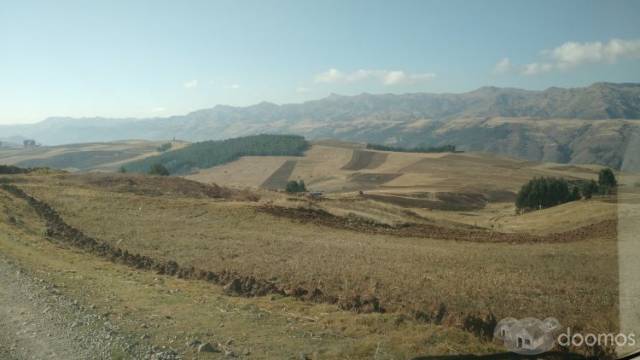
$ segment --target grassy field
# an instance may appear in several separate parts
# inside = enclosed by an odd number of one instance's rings
[[[347,147],[339,143],[322,142],[314,144],[301,158],[261,157],[246,157],[231,163],[202,170],[187,177],[194,180],[228,186],[240,186],[260,188],[271,175],[287,160],[297,160],[293,169],[288,175],[289,180],[303,180],[311,190],[332,193],[342,193],[363,190],[376,192],[418,194],[426,192],[469,192],[486,195],[492,192],[517,192],[521,185],[534,176],[557,176],[573,179],[591,179],[597,177],[598,166],[582,165],[542,164],[484,154],[470,153],[403,153],[368,150],[360,148]]]
[[[188,338],[187,324],[191,321],[198,336],[206,336],[206,322],[225,323],[225,332],[272,356],[318,348],[326,358],[372,358],[406,358],[412,355],[498,351],[497,345],[479,339],[463,329],[470,316],[492,313],[496,318],[557,317],[563,326],[594,332],[609,332],[618,330],[618,250],[615,224],[620,204],[640,201],[637,190],[618,196],[602,196],[516,216],[512,195],[530,178],[543,175],[579,179],[595,178],[598,167],[533,163],[478,154],[428,154],[383,152],[363,156],[363,148],[325,141],[314,145],[301,157],[248,157],[183,178],[116,174],[35,174],[4,177],[57,210],[67,223],[93,237],[133,253],[217,273],[231,273],[267,281],[284,290],[317,289],[337,303],[317,304],[276,295],[251,299],[239,299],[223,295],[219,286],[188,280],[165,278],[158,283],[152,274],[128,270],[93,257],[42,240],[43,224],[18,200],[0,190],[4,213],[0,219],[9,233],[19,231],[29,240],[15,242],[17,236],[0,237],[0,246],[36,269],[41,255],[46,266],[63,267],[64,258],[89,278],[92,266],[106,275],[91,275],[97,289],[87,297],[98,303],[108,291],[108,298],[132,298],[131,303],[105,301],[105,306],[119,307],[115,312],[132,316],[131,323],[162,319],[149,314],[176,313],[152,335],[159,341],[170,341],[165,325]],[[311,189],[327,191],[319,200],[260,188],[287,163],[288,179],[303,179]],[[358,314],[338,309],[356,296],[377,299],[386,312],[382,314]],[[311,335],[284,345],[298,325],[313,334],[326,333],[327,337]],[[253,322],[266,315],[257,335],[245,334]],[[132,283],[113,281],[114,290],[108,290],[108,277],[140,279]],[[423,314],[441,314],[437,324],[424,322]],[[166,299],[156,293],[162,289],[180,289],[175,293],[169,291]],[[231,188],[206,184],[216,181]],[[59,281],[69,281],[61,273]]]
[[[494,344],[481,342],[472,335],[459,329],[415,322],[397,314],[356,314],[339,310],[335,305],[311,304],[284,297],[272,296],[248,299],[224,295],[221,287],[195,281],[188,281],[137,270],[112,263],[44,239],[41,235],[44,225],[26,204],[0,191],[0,205],[4,210],[0,215],[0,249],[3,256],[11,258],[22,267],[53,283],[62,294],[78,300],[82,306],[93,309],[111,323],[142,342],[156,346],[177,349],[188,358],[208,359],[223,358],[225,353],[195,353],[194,347],[187,345],[195,339],[221,344],[241,358],[265,359],[282,358],[298,358],[303,354],[311,359],[330,359],[334,358],[355,359],[389,359],[408,358],[418,354],[428,355],[453,354],[464,350],[482,353],[500,351],[500,347]],[[9,217],[16,219],[18,226]]]
[[[175,195],[149,196],[91,186],[66,186],[64,177],[59,177],[56,186],[44,179],[21,185],[29,192],[53,205],[70,224],[93,236],[138,253],[212,271],[231,271],[271,280],[285,287],[321,288],[325,293],[346,297],[356,294],[374,294],[389,311],[407,312],[432,309],[442,303],[446,305],[451,324],[461,320],[461,315],[489,311],[499,317],[514,316],[558,317],[563,324],[598,329],[611,329],[617,325],[617,253],[615,235],[557,244],[496,244],[433,239],[428,235],[418,238],[368,234],[282,218],[258,211],[258,203],[206,199]],[[592,200],[596,205],[603,200]],[[528,226],[535,227],[533,220]]]
[[[158,154],[157,148],[167,141],[152,141],[132,140],[118,142],[75,144],[47,147],[48,146],[26,149],[0,149],[0,163],[16,165],[24,167],[48,167],[70,171],[116,171],[124,164]],[[172,146],[173,150],[185,147],[187,143],[173,141]]]

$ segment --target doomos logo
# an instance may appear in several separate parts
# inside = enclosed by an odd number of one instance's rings
[[[526,355],[534,355],[546,352],[552,349],[555,343],[556,335],[560,330],[560,324],[557,319],[550,317],[543,320],[532,318],[517,319],[513,318],[505,318],[498,323],[494,331],[494,339],[498,339],[503,341],[506,348],[515,353]]]

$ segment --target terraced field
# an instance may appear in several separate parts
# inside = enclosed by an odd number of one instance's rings
[[[488,334],[498,319],[509,316],[557,317],[563,325],[596,332],[616,332],[619,326],[618,303],[618,220],[630,215],[618,212],[618,205],[640,203],[640,191],[573,202],[518,216],[513,209],[514,194],[525,180],[542,175],[581,179],[594,178],[596,168],[532,163],[478,154],[426,154],[377,152],[331,143],[316,144],[302,157],[248,157],[183,178],[120,174],[37,173],[2,177],[0,226],[28,232],[31,244],[47,239],[63,249],[143,272],[155,272],[201,285],[179,285],[191,294],[186,298],[170,300],[179,304],[196,301],[204,286],[214,287],[224,298],[202,301],[220,303],[236,297],[249,297],[243,304],[259,304],[270,311],[261,334],[282,347],[259,344],[234,329],[230,332],[268,353],[280,355],[292,349],[276,329],[281,305],[297,309],[304,306],[307,315],[323,324],[308,331],[329,331],[334,340],[321,336],[317,346],[303,340],[290,346],[309,354],[348,354],[352,358],[372,358],[382,345],[391,358],[407,358],[437,350],[438,354],[500,351],[500,345],[490,341]],[[287,194],[267,188],[279,188],[290,179],[303,179],[311,189],[326,191],[321,198]],[[454,334],[453,349],[443,350],[443,342],[423,337],[433,327]],[[0,245],[32,262],[29,250],[17,250],[21,245],[0,237]],[[362,348],[352,347],[345,338],[353,328],[367,342]],[[171,326],[181,328],[191,321],[188,314],[174,306],[179,318]],[[623,189],[632,189],[636,176],[621,176]],[[250,317],[261,312],[236,311]],[[165,334],[157,330],[155,339],[164,339]],[[199,338],[207,331],[198,329]]]
[[[10,149],[6,148],[0,149],[0,163],[15,165],[23,167],[48,167],[70,171],[117,171],[122,164],[158,154],[157,148],[167,141],[150,141],[132,140],[118,142],[75,144],[47,147],[38,147],[27,149]],[[185,142],[172,142],[172,149],[177,149],[186,146]]]

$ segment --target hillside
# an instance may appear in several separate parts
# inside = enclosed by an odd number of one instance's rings
[[[620,204],[638,204],[638,189],[623,181],[618,197],[600,196],[522,215],[513,212],[513,191],[533,176],[595,177],[597,167],[541,164],[473,153],[420,153],[373,151],[351,144],[325,141],[316,143],[301,157],[249,156],[206,170],[222,179],[228,173],[230,186],[238,172],[258,186],[242,190],[204,184],[177,177],[154,177],[136,174],[33,174],[3,175],[0,190],[0,255],[10,258],[50,281],[78,307],[104,315],[100,322],[115,325],[124,340],[139,339],[139,346],[169,346],[186,358],[195,357],[194,339],[211,342],[237,354],[251,354],[251,358],[288,358],[284,354],[320,354],[309,358],[335,358],[372,359],[382,346],[390,358],[412,358],[421,354],[502,352],[502,348],[487,338],[482,329],[493,329],[496,320],[524,311],[537,318],[554,314],[564,326],[607,332],[617,329],[618,278],[616,219],[635,215],[616,212]],[[320,199],[265,190],[259,186],[285,166],[281,178],[303,178],[310,188],[327,191]]]
[[[19,166],[27,168],[32,167],[49,167],[73,172],[78,171],[117,171],[122,164],[159,154],[159,148],[166,141],[152,141],[131,140],[114,142],[74,144],[54,146],[42,146],[26,149],[22,147],[0,148],[0,163]],[[173,141],[171,150],[179,149],[187,145],[185,142]]]
[[[235,160],[243,156],[297,156],[302,155],[309,145],[303,137],[291,135],[258,135],[217,141],[208,141],[191,144],[181,149],[149,157],[123,165],[127,172],[148,172],[151,167],[156,164],[163,164],[172,174],[186,173],[199,168],[208,168]]]
[[[213,108],[196,111],[183,116],[145,119],[63,118],[50,118],[38,124],[14,126],[0,126],[2,135],[29,137],[46,144],[54,144],[139,138],[156,140],[176,138],[191,141],[216,140],[262,133],[282,133],[303,135],[309,139],[328,138],[402,146],[437,146],[452,144],[463,150],[483,151],[534,160],[568,163],[595,163],[627,170],[640,171],[640,161],[631,157],[640,149],[640,84],[598,83],[584,88],[552,88],[542,91],[531,91],[508,88],[486,87],[462,94],[440,94],[420,93],[396,95],[392,94],[346,96],[332,95],[322,99],[298,104],[278,105],[266,102],[246,107],[217,106]]]

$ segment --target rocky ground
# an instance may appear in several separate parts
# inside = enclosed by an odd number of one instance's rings
[[[118,328],[92,309],[82,306],[75,300],[62,295],[55,286],[27,272],[0,254],[0,358],[9,360],[28,359],[103,359],[134,358],[177,358],[172,354],[138,344],[132,337],[121,332]]]

